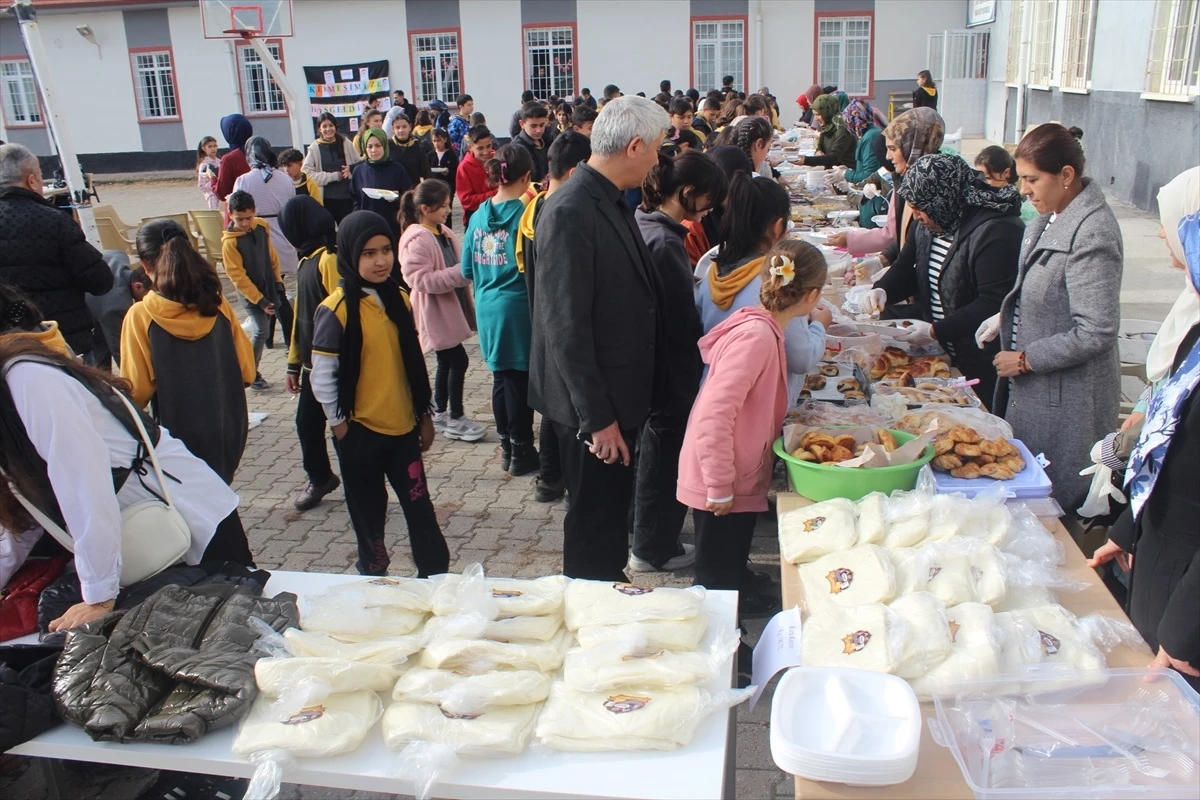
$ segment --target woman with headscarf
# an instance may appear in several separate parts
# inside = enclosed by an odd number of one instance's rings
[[[278,170],[277,156],[268,140],[260,136],[254,136],[246,142],[245,151],[251,169],[235,181],[234,189],[247,192],[255,198],[256,215],[266,220],[270,228],[271,242],[278,253],[281,273],[295,274],[298,260],[295,249],[283,234],[278,221],[278,215],[284,204],[295,195],[295,186],[287,173]],[[290,338],[291,319],[287,319],[284,324]]]
[[[396,259],[390,223],[372,211],[356,211],[344,219],[337,232],[337,265],[342,284],[317,308],[313,329],[311,378],[313,395],[321,405],[334,434],[348,511],[358,544],[357,571],[365,575],[387,575],[390,562],[385,537],[387,495],[385,481],[391,484],[403,510],[418,576],[423,578],[448,571],[449,553],[430,498],[421,454],[430,448],[435,434],[430,412],[432,393],[408,298],[391,274]]]
[[[813,102],[814,124],[820,131],[817,142],[817,155],[799,157],[798,163],[802,165],[827,167],[840,166],[855,167],[855,139],[846,126],[841,114],[841,109],[838,98],[834,95],[825,94],[817,97]]]
[[[351,187],[356,210],[374,211],[388,221],[396,240],[401,232],[398,217],[401,196],[414,186],[404,165],[390,159],[390,145],[387,135],[381,129],[368,129],[363,136],[365,160],[356,165],[351,174]]]
[[[1015,188],[996,189],[985,182],[958,155],[925,155],[909,168],[896,194],[905,200],[919,223],[891,268],[875,285],[865,300],[870,311],[883,311],[885,307],[915,297],[915,309],[923,323],[909,328],[909,337],[936,339],[966,377],[979,380],[976,393],[988,403],[996,383],[996,371],[991,359],[1000,349],[996,344],[981,352],[973,338],[980,324],[999,311],[1000,305],[1015,284],[1023,224],[1019,218],[1020,198]]]
[[[853,168],[846,170],[844,176],[848,182],[858,184],[864,181],[878,170],[881,164],[877,154],[876,141],[882,138],[882,130],[877,126],[872,107],[865,101],[854,99],[841,114],[848,130],[858,141],[855,153],[855,163]]]
[[[839,107],[839,112],[844,110],[850,105],[850,99],[847,93],[843,91],[837,91],[831,94],[837,99]]]
[[[796,103],[800,106],[802,113],[798,122],[807,125],[811,125],[813,121],[812,102],[823,93],[822,88],[818,85],[814,84],[808,88],[805,92],[796,98]]]
[[[233,191],[236,179],[250,170],[244,148],[247,141],[253,134],[253,129],[249,120],[241,114],[230,114],[220,120],[220,129],[230,148],[221,158],[218,170],[216,193],[223,203]]]
[[[361,160],[351,140],[337,129],[337,118],[328,112],[323,112],[318,120],[318,137],[308,146],[302,169],[322,189],[322,202],[338,223],[355,208],[350,186],[350,169]]]
[[[1097,549],[1089,565],[1097,567],[1115,558],[1123,569],[1131,571],[1127,610],[1132,622],[1156,654],[1152,667],[1177,669],[1194,688],[1200,689],[1200,530],[1200,496],[1196,491],[1196,466],[1200,461],[1200,321],[1183,331],[1166,373],[1156,388],[1125,474],[1130,504],[1109,531],[1109,541]],[[1159,196],[1166,237],[1174,265],[1185,268],[1191,293],[1200,291],[1200,168],[1192,169],[1169,184],[1181,196],[1169,216],[1184,212],[1178,222],[1171,226],[1161,191]],[[1176,319],[1170,333],[1177,333],[1186,318]]]

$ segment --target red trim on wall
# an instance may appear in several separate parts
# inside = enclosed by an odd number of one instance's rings
[[[875,13],[872,9],[861,11],[834,11],[814,12],[813,39],[814,44],[813,53],[813,83],[817,83],[819,72],[819,23],[822,18],[859,18],[866,17],[870,19],[870,25],[869,46],[870,58],[868,74],[868,90],[866,94],[861,94],[850,95],[854,97],[874,97],[874,79],[876,30]]]
[[[242,50],[246,48],[252,48],[252,45],[237,43],[235,47],[235,59],[240,102],[243,114],[249,118],[265,118],[288,117],[289,113],[286,96],[284,98],[285,110],[281,112],[251,112],[246,109],[245,101],[246,91],[243,83],[242,62]],[[286,59],[282,39],[277,37],[272,37],[261,40],[267,45],[277,45],[279,49],[279,60],[281,69],[286,73]],[[269,82],[270,78],[269,72],[267,76]]]
[[[463,50],[464,46],[461,26],[453,28],[415,29],[408,31],[408,43],[410,74],[412,84],[409,91],[405,92],[406,99],[416,105],[427,106],[431,99],[442,99],[450,108],[457,108],[457,97],[447,98],[418,98],[416,87],[419,83],[418,70],[413,43],[413,37],[419,35],[455,34],[458,42],[458,50],[460,95],[468,93],[466,87]]]
[[[135,109],[139,124],[173,123],[183,121],[182,102],[177,74],[177,66],[172,46],[167,46],[128,48],[128,61],[130,69],[134,95]],[[141,104],[138,94],[139,83],[137,73],[133,65],[134,57],[139,54],[164,53],[169,54],[171,65],[171,81],[174,89],[177,115],[168,117],[143,117]]]
[[[530,88],[529,76],[527,70],[526,31],[530,29],[547,29],[563,27],[571,28],[572,34],[572,70],[575,87],[575,96],[577,96],[581,87],[579,76],[578,35],[577,22],[565,22],[537,23],[521,24],[521,52],[523,77],[522,92]]]
[[[749,36],[748,15],[700,15],[689,17],[688,33],[689,41],[689,87],[696,87],[695,70],[695,42],[694,23],[699,22],[722,21],[741,21],[743,25],[743,84],[747,83],[749,79],[748,66]],[[747,85],[735,88],[748,94]],[[700,92],[702,99],[709,88]],[[719,89],[719,86],[710,88]]]
[[[29,123],[13,123],[8,118],[8,105],[3,103],[3,93],[0,91],[0,104],[4,104],[2,110],[5,127],[9,129],[27,130],[45,128],[47,116],[35,76],[35,94],[39,109],[41,122]],[[30,62],[32,70],[32,65],[27,56],[0,56],[0,62],[7,61]]]

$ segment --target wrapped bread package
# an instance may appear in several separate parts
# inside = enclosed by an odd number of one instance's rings
[[[573,637],[563,629],[548,642],[519,643],[499,642],[480,639],[459,639],[453,638],[431,641],[422,652],[420,661],[421,665],[429,669],[441,669],[476,674],[501,669],[528,670],[547,673],[556,671],[562,664],[565,653]]]
[[[572,689],[563,683],[556,682],[537,722],[536,737],[551,749],[580,752],[643,750],[673,750],[691,742],[703,717],[707,693],[697,687],[685,685],[667,689],[631,689],[612,692],[583,692]]]
[[[981,603],[964,603],[946,610],[946,617],[951,631],[952,649],[947,658],[925,674],[909,681],[919,698],[925,700],[943,692],[943,687],[953,687],[956,682],[999,674],[1001,663],[1001,647],[991,606]]]
[[[900,663],[894,672],[899,676],[908,679],[918,678],[939,665],[949,657],[953,649],[952,630],[947,619],[944,604],[933,595],[924,591],[896,598],[889,607],[903,619],[908,628]]]
[[[347,594],[334,601],[326,602],[313,602],[311,608],[301,618],[301,630],[325,633],[347,642],[368,642],[380,639],[409,635],[419,630],[424,624],[426,616],[424,612],[407,610],[399,606],[376,607],[363,607],[352,602],[353,595]]]
[[[862,498],[855,503],[857,518],[857,544],[866,544],[883,545],[887,535],[887,522],[885,516],[889,497],[881,492],[872,492]]]
[[[338,603],[344,601],[363,607],[391,607],[427,613],[430,609],[434,586],[430,581],[425,579],[392,577],[377,577],[369,579],[337,584],[326,589],[319,595],[310,598],[316,605],[328,602]]]
[[[335,658],[283,657],[270,657],[257,660],[254,669],[255,679],[260,692],[271,697],[279,697],[306,686],[322,691],[325,695],[363,690],[376,691],[387,691],[397,680],[396,671],[388,665],[349,661]]]
[[[646,651],[654,652],[659,650],[690,651],[696,649],[709,627],[708,615],[703,613],[686,620],[648,620],[615,625],[588,625],[579,628],[575,633],[582,648],[587,649],[612,643],[630,642]]]
[[[418,635],[392,637],[358,643],[342,642],[329,634],[290,628],[282,633],[288,653],[298,657],[331,658],[368,663],[397,665],[403,663],[423,647],[425,637]]]
[[[442,616],[465,612],[480,610],[480,599],[495,602],[495,618],[500,619],[511,617],[561,615],[566,580],[562,575],[549,576],[531,580],[484,577],[481,569],[477,572],[469,570],[463,575],[446,574],[431,580],[435,587],[432,599],[432,610],[435,615]]]
[[[574,631],[588,625],[616,625],[649,620],[687,620],[700,615],[706,593],[702,587],[683,589],[643,586],[629,583],[585,580],[571,580],[565,593],[565,621],[568,629]]]
[[[395,701],[384,711],[382,723],[383,738],[389,748],[398,749],[413,741],[427,741],[449,746],[456,752],[466,754],[519,754],[525,749],[531,735],[539,705],[497,706],[478,713],[459,714],[448,711],[436,705]]]
[[[904,661],[907,627],[902,617],[884,605],[876,603],[848,608],[832,608],[812,615],[806,620],[802,630],[803,657],[805,666],[841,667],[869,670],[894,674]]]
[[[896,573],[884,548],[872,545],[863,545],[852,549],[827,555],[798,568],[803,591],[806,610],[812,614],[829,607],[845,607],[890,602],[896,594]]]
[[[613,691],[623,687],[671,687],[683,684],[699,684],[707,682],[722,671],[728,674],[728,666],[740,642],[739,634],[733,633],[730,637],[713,643],[703,652],[675,652],[668,650],[651,650],[615,643],[589,649],[576,648],[568,651],[564,664],[564,682],[573,689],[586,692],[600,692]]]
[[[552,680],[549,674],[530,670],[500,670],[471,675],[461,675],[451,671],[414,667],[399,678],[392,691],[393,700],[440,705],[450,711],[463,713],[496,706],[531,705],[547,698]]]
[[[232,747],[234,753],[244,757],[269,750],[283,750],[297,756],[316,757],[346,753],[357,748],[378,719],[382,709],[378,694],[365,690],[328,696],[318,703],[286,715],[282,714],[269,697],[260,696],[241,725]]]
[[[855,506],[852,502],[843,498],[836,498],[800,508],[793,509],[780,513],[778,523],[781,555],[786,562],[795,564],[808,562],[827,554],[849,549],[855,545],[857,539]]]
[[[480,638],[503,642],[545,642],[554,638],[563,627],[562,611],[544,616],[520,616],[488,620],[477,614],[458,614],[451,616],[436,616],[429,619],[425,627],[425,633],[430,640],[449,638]]]

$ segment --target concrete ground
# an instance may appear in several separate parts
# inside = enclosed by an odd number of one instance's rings
[[[286,356],[280,341],[263,355],[262,372],[271,385],[266,391],[247,393],[251,412],[266,412],[266,420],[250,432],[248,446],[234,485],[241,498],[241,512],[259,565],[268,569],[353,573],[355,547],[341,490],[329,496],[318,508],[303,514],[292,510],[292,499],[305,483],[294,432],[295,402],[284,387]],[[475,445],[439,439],[425,458],[430,490],[452,554],[453,571],[480,561],[490,575],[532,577],[561,572],[563,505],[542,505],[533,500],[533,477],[513,478],[500,470],[495,432]],[[1183,275],[1171,268],[1162,242],[1157,239],[1158,221],[1142,211],[1113,202],[1125,239],[1126,265],[1121,297],[1123,316],[1161,321],[1182,288]],[[737,709],[736,797],[756,800],[793,797],[792,778],[774,767],[769,748],[770,689],[753,712],[744,706]],[[143,217],[204,207],[193,180],[101,185],[101,202],[113,205],[123,220],[133,223]],[[72,797],[133,798],[142,786],[127,773],[79,769],[70,773]],[[491,427],[490,376],[479,358],[478,345],[473,341],[466,346],[472,363],[467,376],[465,404],[468,416]],[[393,496],[387,526],[394,575],[414,574],[402,516]],[[774,520],[763,517],[757,529],[751,554],[756,567],[779,577],[779,560]],[[43,794],[37,772],[25,764],[13,764],[6,782],[0,762],[0,796],[34,796]],[[282,797],[292,800],[335,798],[385,798],[391,795],[350,794],[310,787],[286,786]],[[638,576],[638,580],[657,585],[690,586],[691,572]],[[749,624],[751,640],[756,640],[764,621]],[[967,141],[963,149],[970,157],[981,145]],[[690,519],[683,540],[692,541]]]

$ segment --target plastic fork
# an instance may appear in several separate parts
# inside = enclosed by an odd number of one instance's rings
[[[1107,737],[1099,731],[1081,720],[1077,719],[1074,721],[1082,728],[1095,736],[1115,751],[1125,757],[1138,772],[1148,777],[1161,779],[1169,775],[1170,771],[1151,765],[1146,759],[1142,752],[1136,754]]]

